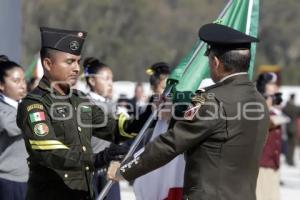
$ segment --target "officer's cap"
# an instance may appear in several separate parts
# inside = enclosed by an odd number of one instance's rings
[[[45,27],[41,27],[40,29],[41,33],[41,44],[42,48],[49,48],[76,55],[80,55],[83,45],[84,41],[86,37],[87,33],[82,31],[66,30],[50,28]]]
[[[256,42],[260,41],[256,38],[245,34],[244,33],[223,25],[210,23],[212,24],[207,24],[201,27],[199,31],[199,38],[205,42],[212,47],[222,47],[227,49],[227,48],[232,50],[237,49],[249,49],[251,48],[251,44],[252,42]]]

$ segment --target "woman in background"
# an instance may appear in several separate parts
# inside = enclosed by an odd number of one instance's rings
[[[282,101],[281,97],[281,93],[279,93],[279,88],[277,84],[277,78],[276,74],[272,73],[263,73],[259,75],[256,83],[257,89],[265,98],[270,114],[270,120],[269,133],[265,144],[263,149],[262,156],[260,161],[260,165],[257,183],[257,200],[280,200],[280,178],[279,171],[280,163],[281,141],[282,129],[281,125],[287,122],[287,118],[282,115],[281,111],[276,108]]]
[[[26,159],[28,157],[23,137],[21,130],[17,127],[16,120],[17,109],[19,101],[26,95],[26,84],[24,76],[24,70],[16,63],[10,60],[5,56],[0,56],[0,129],[0,200],[20,200],[25,199],[26,189],[27,191],[28,167]]]
[[[159,62],[154,64],[147,68],[146,73],[150,76],[149,79],[150,84],[153,94],[149,99],[149,100],[148,104],[143,113],[136,113],[132,116],[133,120],[129,123],[124,123],[123,127],[124,133],[125,134],[129,135],[133,133],[138,133],[146,122],[149,117],[152,113],[153,105],[157,105],[160,98],[166,86],[166,84],[167,78],[170,72],[170,68],[168,64],[164,62]],[[144,143],[147,143],[149,139],[150,139],[152,134],[152,130],[151,128],[153,128],[156,122],[156,119],[150,126],[150,129],[148,129],[149,134],[147,134],[144,138]]]
[[[97,59],[93,57],[90,57],[85,59],[83,64],[84,68],[86,83],[89,87],[90,91],[88,94],[90,101],[99,106],[104,106],[108,112],[112,112],[112,105],[110,101],[112,96],[113,75],[112,71],[109,66],[101,62]],[[91,143],[94,153],[97,153],[107,148],[111,147],[112,143],[92,136]],[[100,193],[106,183],[106,174],[105,170],[97,172],[94,178],[95,188],[96,192]],[[111,188],[107,196],[106,200],[120,200],[120,191],[119,184],[115,183]]]
[[[167,63],[163,62],[160,62],[156,63],[147,68],[146,72],[149,76],[150,74],[149,80],[151,87],[152,90],[154,94],[159,94],[160,96],[163,92],[166,86],[166,84],[167,78],[170,73],[170,67]]]

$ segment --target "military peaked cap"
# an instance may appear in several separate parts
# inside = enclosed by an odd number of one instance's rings
[[[213,47],[223,47],[231,49],[250,49],[251,45],[252,42],[256,42],[260,41],[257,38],[247,35],[244,33],[223,25],[210,23],[212,24],[207,24],[201,27],[199,31],[199,38],[208,44]]]

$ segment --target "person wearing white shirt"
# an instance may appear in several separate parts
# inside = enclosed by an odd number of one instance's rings
[[[21,130],[17,127],[16,118],[18,103],[26,94],[26,84],[24,76],[24,70],[17,64],[11,61],[5,56],[0,56],[0,200],[20,200],[25,199],[25,196],[29,171],[26,159],[28,157],[23,137]]]

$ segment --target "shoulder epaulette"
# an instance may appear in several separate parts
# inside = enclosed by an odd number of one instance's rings
[[[34,99],[38,100],[42,100],[40,99],[45,96],[48,92],[47,91],[42,89],[38,87],[37,87],[27,95],[26,98]]]
[[[217,82],[219,83],[216,83],[207,87],[197,90],[195,93],[198,94],[204,93],[210,90],[218,87],[224,84],[221,82]]]

